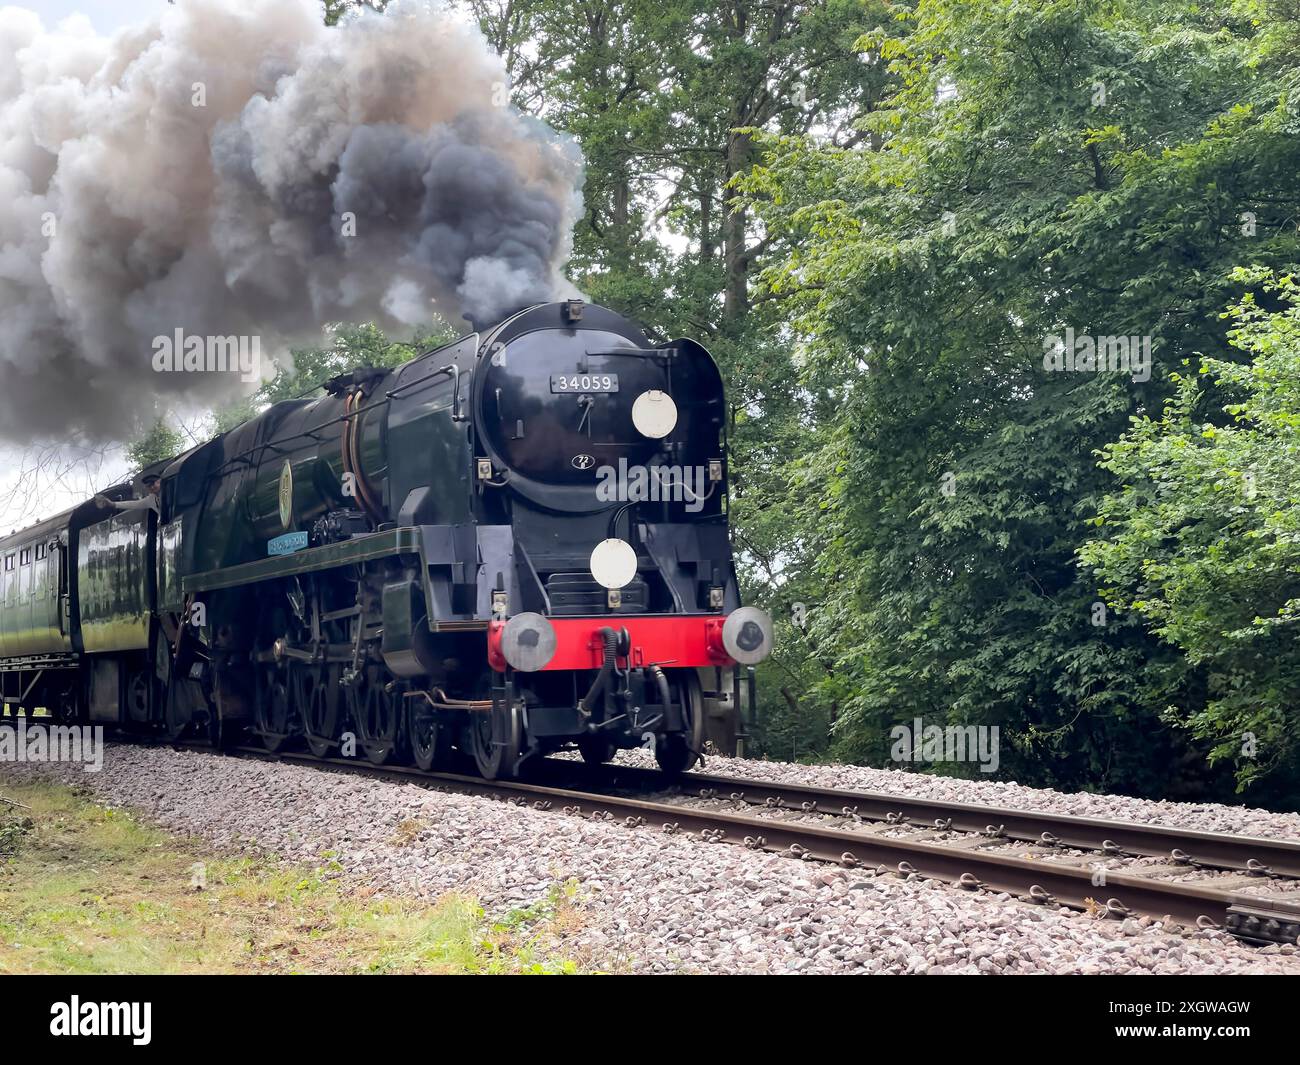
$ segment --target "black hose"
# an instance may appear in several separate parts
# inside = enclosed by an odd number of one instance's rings
[[[666,674],[659,665],[651,665],[648,670],[655,681],[658,688],[664,709],[663,717],[667,718],[672,703],[671,692]]]
[[[599,630],[603,645],[603,664],[588,693],[579,701],[578,708],[583,715],[590,716],[595,699],[603,693],[615,668],[618,642],[618,634],[612,629],[606,626]]]
[[[611,539],[617,536],[617,525],[622,516],[636,506],[636,502],[629,502],[624,504],[615,510],[609,523],[608,530],[608,535]],[[631,539],[631,527],[629,518],[628,537],[629,543]]]

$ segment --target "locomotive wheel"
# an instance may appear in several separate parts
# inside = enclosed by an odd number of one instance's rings
[[[310,752],[317,757],[326,757],[337,744],[340,709],[340,695],[336,667],[328,666],[302,667],[295,670],[295,702],[305,741]]]
[[[377,666],[369,666],[347,690],[350,710],[361,749],[372,764],[381,765],[391,760],[400,746],[402,737],[401,692],[387,690],[384,673]]]
[[[594,766],[609,762],[614,756],[617,749],[612,741],[602,736],[594,735],[588,735],[580,738],[577,742],[578,749],[585,764]]]
[[[442,754],[441,729],[437,714],[425,698],[413,698],[407,700],[407,738],[415,764],[422,770],[427,772],[434,768]]]
[[[522,707],[513,704],[504,711],[505,737],[504,746],[493,742],[493,722],[494,712],[482,711],[471,711],[469,727],[474,758],[479,772],[486,780],[513,777],[522,746],[523,738]]]
[[[276,752],[283,748],[292,734],[293,726],[292,701],[289,681],[281,670],[267,666],[259,672],[260,683],[255,705],[255,724],[263,745],[269,751]]]
[[[698,761],[704,740],[704,706],[702,692],[698,676],[694,671],[686,671],[674,686],[676,696],[681,702],[681,707],[686,727],[682,732],[661,735],[656,742],[655,753],[657,763],[665,773],[676,775],[688,770]]]

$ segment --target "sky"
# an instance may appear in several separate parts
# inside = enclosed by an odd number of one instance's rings
[[[0,6],[18,6],[36,12],[48,28],[69,15],[81,14],[86,16],[98,32],[106,34],[126,26],[143,21],[167,6],[167,0],[24,0],[16,4],[0,4]]]

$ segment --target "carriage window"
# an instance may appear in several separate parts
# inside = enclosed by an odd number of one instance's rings
[[[35,557],[37,561],[43,560],[46,556],[46,545],[42,543],[35,546]]]
[[[5,571],[12,571],[14,568],[15,556],[11,554],[5,557]]]
[[[28,565],[32,559],[32,549],[30,548],[21,549],[19,563],[21,565]]]

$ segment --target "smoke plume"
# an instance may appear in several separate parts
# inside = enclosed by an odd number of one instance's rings
[[[79,17],[47,30],[33,13],[13,7],[0,8],[0,438],[18,441],[55,438],[122,439],[153,417],[157,402],[217,402],[239,389],[239,373],[156,371],[157,337],[258,337],[263,357],[318,338],[325,323],[368,319],[398,330],[429,321],[433,312],[488,321],[525,304],[561,295],[573,219],[580,213],[581,156],[572,143],[508,105],[506,68],[476,30],[442,8],[406,0],[327,28],[316,0],[179,0],[150,24],[101,38]]]

